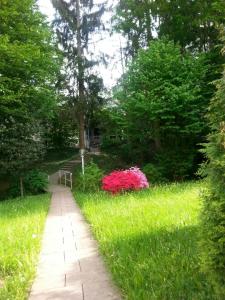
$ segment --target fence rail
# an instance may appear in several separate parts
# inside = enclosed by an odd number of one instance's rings
[[[72,173],[68,171],[63,170],[59,170],[58,174],[59,178],[59,179],[60,184],[64,184],[66,187],[69,182],[69,186],[72,190]]]

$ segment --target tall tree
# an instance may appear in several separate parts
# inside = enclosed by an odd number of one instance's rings
[[[125,0],[120,0],[117,5],[116,13],[114,17],[115,22],[114,29],[120,32],[127,38],[127,45],[126,52],[132,56],[135,56],[139,48],[146,47],[153,38],[154,35],[163,36],[167,36],[172,40],[181,45],[183,52],[187,49],[196,52],[208,52],[214,49],[218,42],[218,33],[217,24],[225,24],[225,8],[223,0],[176,0],[172,1],[164,0],[153,1]]]
[[[217,92],[216,93],[210,104],[208,116],[211,130],[205,150],[208,162],[203,169],[207,176],[209,185],[208,191],[205,195],[203,204],[202,219],[203,230],[202,235],[202,241],[203,249],[202,262],[203,268],[207,273],[214,285],[217,295],[217,299],[225,299],[225,280],[224,276],[225,270],[225,195],[224,191],[225,181],[225,68],[221,77],[216,83]]]
[[[33,162],[40,158],[43,151],[43,140],[42,142],[43,131],[42,120],[50,117],[56,104],[56,95],[54,89],[56,78],[59,68],[59,58],[57,53],[53,44],[53,32],[51,31],[44,18],[38,10],[35,0],[20,1],[0,0],[0,105],[0,136],[1,140],[0,147],[0,173],[3,174],[15,173],[20,174],[25,170],[30,167]]]
[[[85,149],[84,132],[85,134],[85,124],[87,120],[87,113],[91,105],[102,99],[99,96],[102,86],[102,81],[98,79],[97,75],[91,71],[98,61],[92,60],[92,54],[90,50],[90,42],[94,43],[93,35],[100,31],[103,27],[101,22],[101,18],[104,12],[104,4],[94,4],[94,1],[82,0],[72,0],[67,2],[63,0],[52,0],[53,5],[58,13],[54,22],[61,46],[62,46],[65,58],[65,89],[71,102],[77,118],[79,127],[79,139],[80,149]],[[98,92],[94,97],[90,97],[91,92],[90,87],[93,82],[98,85]]]
[[[191,174],[193,171],[194,160],[197,154],[197,145],[204,135],[206,130],[206,123],[204,119],[204,113],[207,107],[207,101],[202,94],[205,73],[204,60],[200,57],[196,58],[192,55],[182,55],[179,46],[165,39],[152,42],[148,49],[140,51],[123,77],[115,95],[119,102],[118,108],[121,112],[121,117],[124,121],[118,120],[123,126],[121,132],[126,135],[125,139],[128,147],[132,150],[130,159],[134,158],[142,163],[149,161],[160,163],[163,168],[164,175],[170,179],[181,178]],[[130,155],[127,149],[126,158]]]
[[[206,96],[209,102],[214,93],[215,89],[211,83],[213,80],[218,79],[218,77],[222,71],[222,67],[224,60],[220,53],[221,48],[222,46],[219,37],[219,24],[225,24],[225,6],[223,0],[198,0],[194,1],[190,0],[178,0],[174,1],[160,0],[157,5],[157,16],[159,25],[157,30],[159,37],[167,35],[172,40],[180,44],[183,52],[190,51],[193,53],[207,53],[209,65],[207,75],[205,79],[205,88]]]
[[[153,39],[154,23],[154,1],[144,0],[145,1],[135,0],[119,0],[116,9],[116,13],[113,18],[114,22],[114,29],[119,32],[121,32],[123,36],[125,36],[127,40],[127,44],[124,50],[126,57],[134,57],[137,53],[138,49],[148,46],[149,42]]]
[[[180,44],[183,50],[187,48],[194,51],[203,52],[211,51],[217,44],[219,40],[219,35],[218,24],[225,23],[224,19],[225,15],[224,0],[198,0],[194,1],[190,0],[178,0],[174,1],[160,0],[157,4],[157,16],[159,25],[157,30],[160,37],[166,35],[171,39]]]

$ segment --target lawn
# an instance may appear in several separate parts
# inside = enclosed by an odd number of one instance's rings
[[[211,287],[204,275],[200,272],[198,254],[199,213],[201,208],[201,203],[199,195],[202,188],[202,183],[188,183],[174,184],[151,188],[145,191],[116,196],[112,196],[101,192],[90,194],[75,192],[75,196],[85,216],[90,223],[94,234],[99,243],[100,249],[113,276],[115,282],[119,287],[125,299],[140,300],[151,300],[155,299],[162,300],[199,300],[214,299]]]
[[[27,299],[28,292],[35,274],[35,269],[40,249],[40,242],[45,220],[49,205],[50,196],[47,194],[44,195],[32,196],[21,199],[16,199],[0,202],[0,300],[20,300]]]

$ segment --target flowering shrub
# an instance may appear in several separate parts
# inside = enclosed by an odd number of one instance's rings
[[[135,167],[134,167],[127,170],[118,171],[114,171],[102,179],[102,189],[111,193],[114,194],[124,191],[134,190],[138,190],[149,187],[149,184],[145,175],[141,172],[139,168]]]

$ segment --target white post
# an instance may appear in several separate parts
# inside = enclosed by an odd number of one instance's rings
[[[82,173],[84,176],[84,155],[85,149],[81,149],[80,151],[82,166]]]

